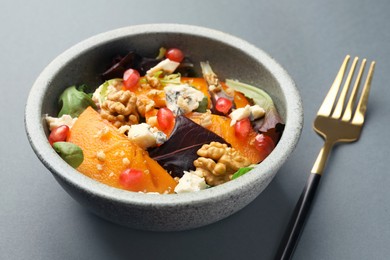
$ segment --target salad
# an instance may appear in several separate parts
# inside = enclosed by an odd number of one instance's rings
[[[123,56],[115,57],[112,64],[101,74],[102,84],[91,88],[85,85],[67,87],[59,98],[59,114],[54,116],[46,115],[46,121],[50,130],[48,141],[59,155],[70,165],[82,173],[102,183],[118,188],[136,192],[155,193],[176,193],[193,192],[219,185],[239,177],[252,169],[269,155],[278,143],[284,129],[284,125],[270,96],[259,88],[232,79],[220,80],[208,61],[200,63],[202,75],[198,77],[194,71],[194,64],[178,48],[160,49],[156,58],[143,57],[133,50]]]

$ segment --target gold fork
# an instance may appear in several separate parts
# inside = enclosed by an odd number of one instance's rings
[[[359,139],[363,126],[367,103],[375,66],[375,62],[371,63],[367,77],[357,105],[355,105],[359,90],[359,86],[361,81],[366,63],[366,59],[363,60],[351,91],[350,88],[358,60],[357,56],[353,61],[341,92],[339,90],[342,83],[350,58],[348,54],[344,60],[338,73],[315,118],[313,128],[325,141],[323,146],[314,164],[309,177],[292,215],[289,225],[279,247],[275,259],[291,259],[300,234],[303,228],[304,222],[309,210],[326,164],[327,159],[333,146],[337,143],[342,142],[352,142]],[[349,93],[349,99],[346,104],[346,98]]]

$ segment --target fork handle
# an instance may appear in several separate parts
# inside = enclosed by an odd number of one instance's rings
[[[321,174],[319,175],[321,175],[324,170],[326,163],[333,146],[335,143],[335,141],[334,140],[326,139],[323,146],[320,151],[315,162],[311,171],[311,173]]]
[[[311,173],[308,179],[300,197],[296,205],[287,228],[282,240],[280,244],[276,255],[275,260],[286,260],[291,259],[296,245],[304,225],[306,217],[309,211],[320,180],[322,175],[315,173]]]

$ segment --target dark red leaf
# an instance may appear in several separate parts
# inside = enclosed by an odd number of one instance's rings
[[[175,126],[170,137],[163,145],[149,150],[149,155],[163,167],[174,177],[181,177],[184,171],[194,170],[193,161],[198,158],[197,152],[203,145],[214,141],[228,144],[224,139],[205,128],[201,126],[184,116],[177,116]]]

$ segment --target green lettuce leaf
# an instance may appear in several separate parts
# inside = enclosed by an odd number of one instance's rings
[[[67,114],[74,118],[75,117],[77,117],[89,106],[96,108],[95,104],[91,98],[92,97],[81,89],[85,89],[85,86],[81,86],[78,90],[75,86],[70,86],[62,93],[59,99],[59,101],[61,109],[58,115],[58,117],[60,117],[65,114]]]
[[[77,168],[83,162],[84,158],[83,152],[81,148],[78,146],[72,143],[68,142],[55,142],[53,145],[54,150],[59,154],[61,158],[74,168]]]
[[[271,129],[278,128],[283,128],[278,125],[284,125],[283,121],[279,114],[275,105],[271,97],[263,90],[254,86],[240,82],[235,80],[227,79],[226,81],[226,85],[231,88],[242,93],[247,97],[253,100],[253,102],[261,107],[265,110],[265,117],[259,120],[257,120],[256,124],[255,129],[261,132],[266,132]]]
[[[245,168],[241,168],[236,172],[232,175],[232,180],[237,178],[245,174],[253,169],[255,167],[243,167]]]

